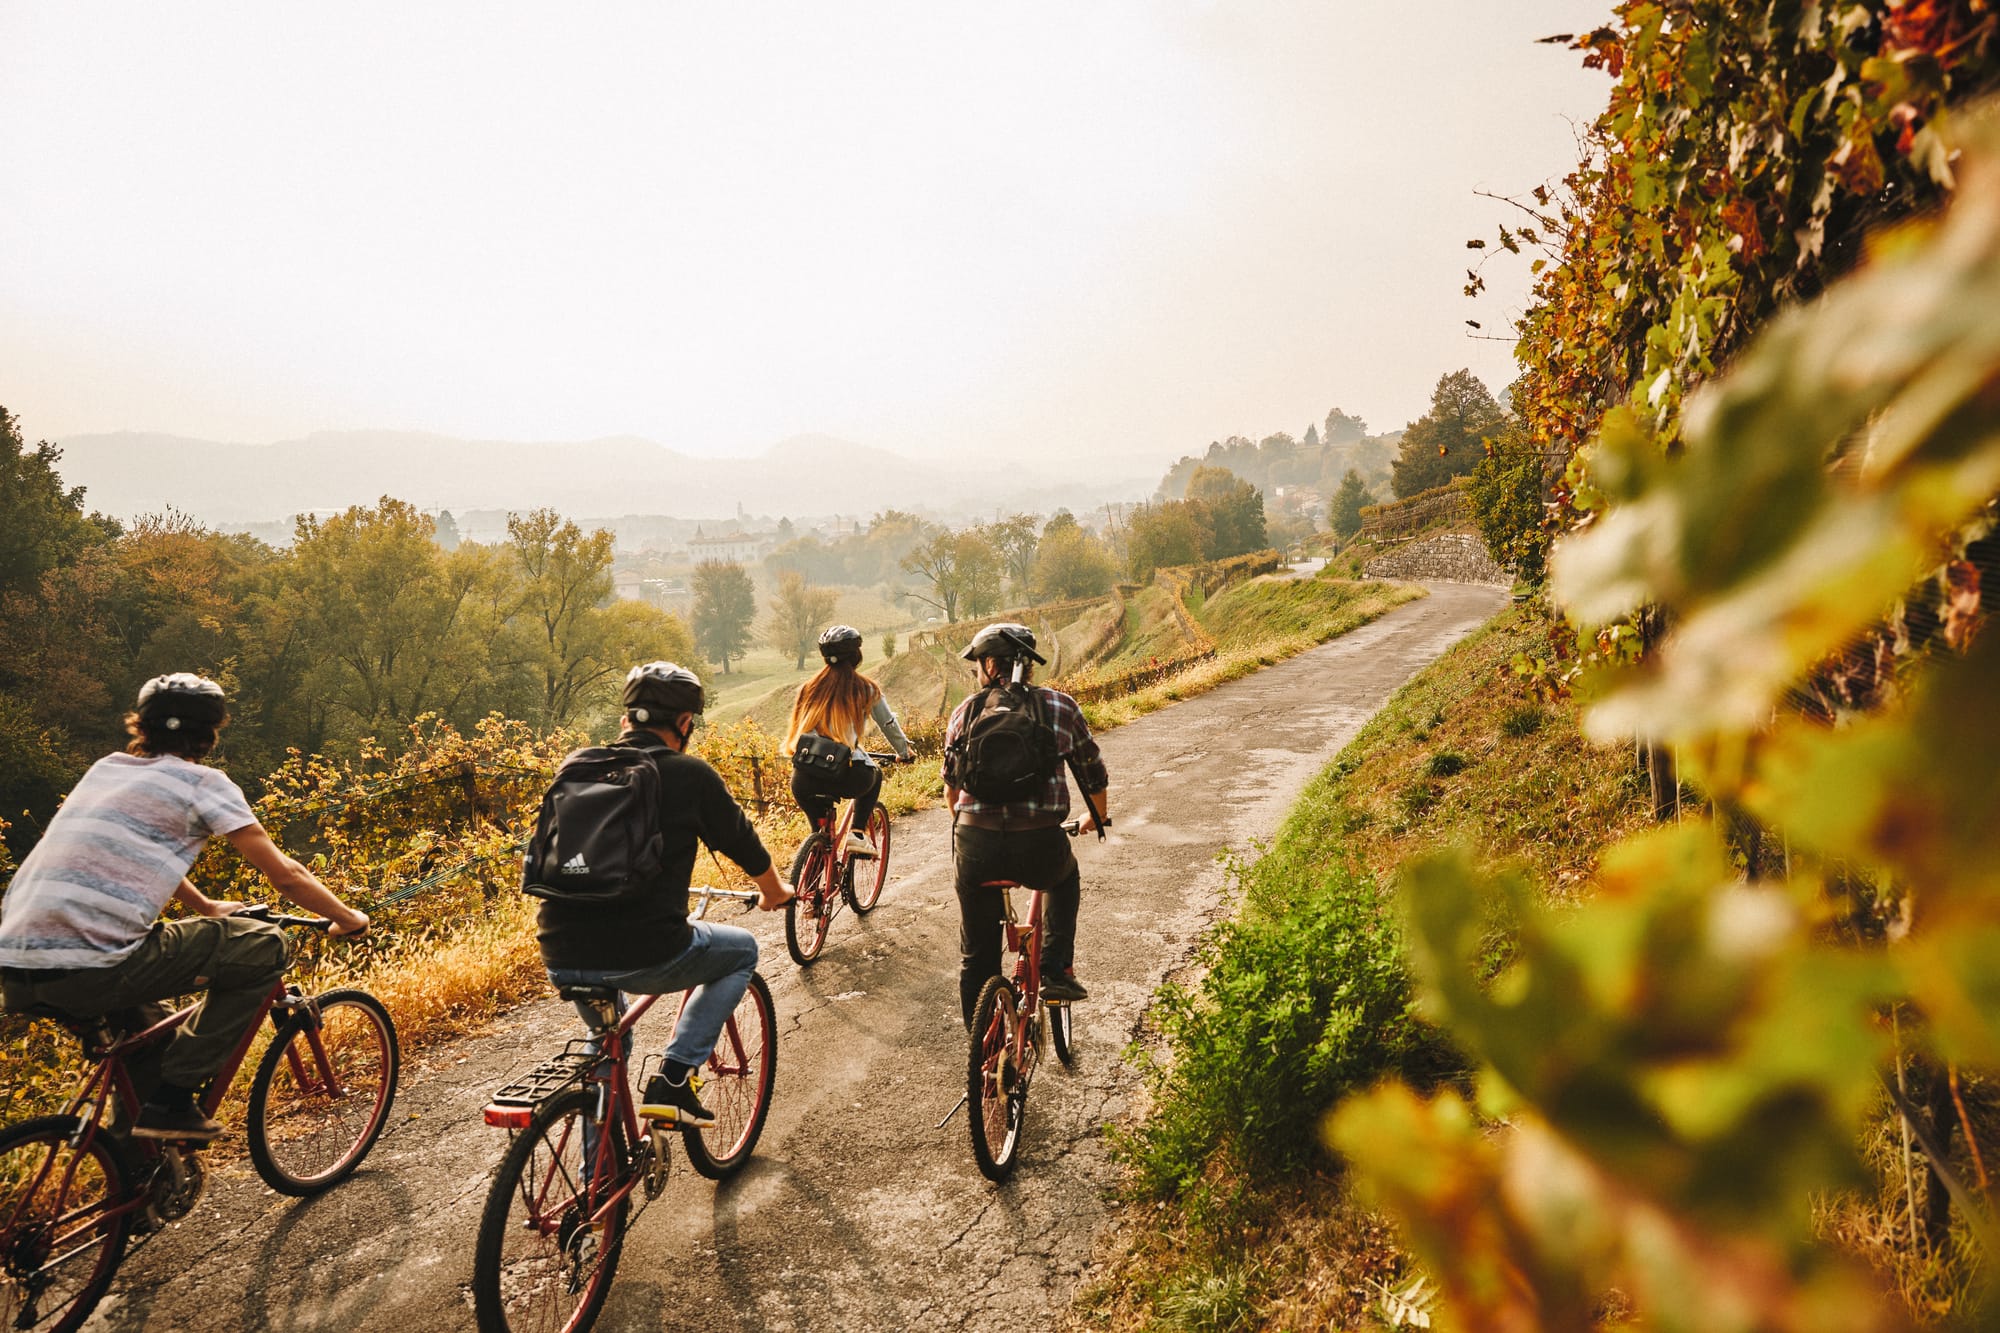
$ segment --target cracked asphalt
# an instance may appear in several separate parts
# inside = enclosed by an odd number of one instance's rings
[[[1017,1173],[1004,1187],[983,1180],[972,1161],[964,1110],[937,1127],[963,1088],[966,1052],[956,999],[956,914],[946,814],[929,810],[898,820],[890,883],[871,917],[839,916],[820,961],[802,972],[786,957],[778,916],[738,917],[758,932],[782,1027],[773,1108],[754,1161],[738,1179],[715,1187],[677,1157],[667,1191],[634,1220],[601,1330],[977,1330],[1046,1327],[1068,1302],[1108,1213],[1116,1173],[1103,1128],[1129,1114],[1143,1090],[1120,1054],[1139,1029],[1148,998],[1225,907],[1223,855],[1268,839],[1300,789],[1411,674],[1496,612],[1505,594],[1494,588],[1436,583],[1427,596],[1320,648],[1104,735],[1115,822],[1109,842],[1079,841],[1084,883],[1077,966],[1093,997],[1076,1009],[1078,1061],[1072,1070],[1046,1060],[1034,1085]],[[482,1034],[407,1058],[392,1125],[356,1176],[321,1198],[294,1202],[267,1191],[245,1162],[223,1167],[197,1211],[133,1250],[90,1330],[421,1330],[471,1328],[470,1259],[480,1209],[505,1139],[479,1118],[491,1089],[577,1032],[569,1006],[551,1000],[520,1008]],[[640,1050],[662,1047],[672,1006],[640,1025]]]

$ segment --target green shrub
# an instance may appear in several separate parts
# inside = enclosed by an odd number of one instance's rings
[[[1160,991],[1157,1013],[1172,1059],[1147,1070],[1156,1103],[1145,1124],[1120,1140],[1121,1152],[1136,1166],[1143,1188],[1159,1197],[1177,1196],[1197,1184],[1218,1152],[1254,1174],[1282,1171],[1318,1155],[1318,1119],[1338,1097],[1399,1071],[1411,1075],[1436,1061],[1437,1047],[1414,1019],[1393,916],[1374,880],[1347,869],[1332,867],[1304,886],[1289,886],[1296,896],[1285,904],[1217,926],[1204,941],[1200,957],[1206,973],[1192,988],[1171,982]],[[1254,881],[1297,868],[1282,852],[1243,873],[1255,898],[1270,901]]]
[[[1522,738],[1539,730],[1544,720],[1543,711],[1537,704],[1526,704],[1509,709],[1502,717],[1500,725],[1501,734],[1511,738]]]
[[[1442,795],[1442,791],[1434,781],[1423,780],[1411,784],[1400,792],[1396,798],[1398,811],[1403,823],[1408,824],[1419,820],[1434,807]]]

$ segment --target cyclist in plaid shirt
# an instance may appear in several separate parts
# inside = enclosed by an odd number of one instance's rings
[[[1084,1000],[1089,994],[1074,976],[1073,957],[1081,878],[1069,837],[1061,828],[1070,811],[1066,767],[1074,769],[1089,809],[1082,828],[1109,827],[1107,771],[1078,704],[1070,695],[1046,686],[1033,686],[1064,762],[1055,766],[1042,790],[1031,799],[1007,804],[984,803],[947,782],[947,800],[954,813],[956,888],[961,910],[960,1004],[968,1026],[981,987],[999,971],[1004,907],[1000,889],[985,886],[989,881],[1010,880],[1045,892],[1047,929],[1042,954],[1043,997],[1053,1000]],[[1032,632],[1020,624],[1000,623],[981,630],[961,656],[977,663],[981,689],[1007,680],[1018,661],[1027,680],[1039,657]],[[980,693],[973,694],[955,710],[946,728],[946,749],[962,735]]]

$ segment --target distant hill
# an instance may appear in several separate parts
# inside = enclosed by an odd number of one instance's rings
[[[991,514],[995,508],[1045,510],[1062,503],[1076,508],[1143,495],[1150,483],[1137,478],[1082,485],[1051,472],[916,460],[819,434],[791,438],[747,459],[698,458],[631,435],[570,443],[471,440],[414,432],[328,432],[262,445],[231,444],[153,433],[122,432],[61,438],[63,478],[86,489],[88,507],[126,518],[172,506],[208,523],[249,524],[316,510],[335,510],[393,495],[425,508],[518,510],[547,505],[571,515],[661,514],[732,515],[739,505],[768,514],[868,514],[890,507]]]

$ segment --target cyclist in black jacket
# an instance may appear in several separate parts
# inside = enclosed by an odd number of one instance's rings
[[[639,1108],[642,1116],[680,1125],[711,1126],[715,1119],[698,1101],[699,1081],[691,1072],[710,1056],[723,1026],[740,1001],[759,956],[756,937],[741,927],[688,919],[688,889],[700,843],[736,862],[757,884],[762,911],[778,910],[791,898],[753,826],[709,764],[684,750],[705,704],[705,692],[696,674],[670,662],[650,662],[631,669],[624,686],[625,713],[619,743],[650,752],[659,770],[667,889],[639,908],[543,900],[538,913],[538,941],[553,984],[609,986],[634,994],[662,994],[694,988],[664,1056],[662,1072],[649,1080]]]

